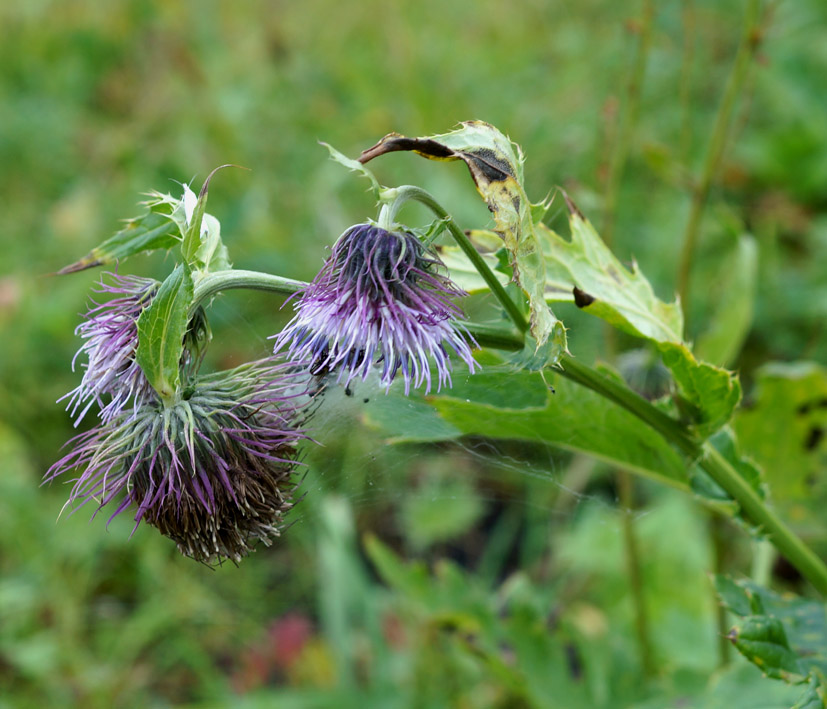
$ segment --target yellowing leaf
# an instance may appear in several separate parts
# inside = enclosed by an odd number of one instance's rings
[[[363,152],[359,160],[362,164],[389,152],[412,151],[429,159],[450,161],[461,160],[467,165],[478,190],[491,212],[495,222],[495,231],[503,240],[508,251],[515,279],[528,295],[530,308],[530,328],[538,349],[551,342],[548,364],[554,364],[566,349],[565,329],[549,308],[545,300],[546,269],[542,251],[535,232],[534,207],[527,199],[523,185],[523,157],[519,147],[492,125],[479,121],[468,121],[456,130],[445,134],[412,139],[392,132],[374,146]]]

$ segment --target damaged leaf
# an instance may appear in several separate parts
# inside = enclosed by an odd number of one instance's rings
[[[481,121],[463,122],[460,128],[450,133],[420,138],[412,138],[393,133],[386,136],[377,144],[362,153],[358,162],[365,163],[388,152],[411,151],[429,159],[449,161],[462,160],[468,168],[479,192],[485,201],[495,221],[495,231],[503,240],[509,255],[514,278],[528,295],[530,307],[530,329],[539,350],[548,342],[552,343],[548,364],[554,364],[566,350],[565,328],[552,312],[545,300],[546,268],[536,231],[535,217],[545,211],[544,205],[532,205],[527,199],[523,185],[523,156],[518,146],[493,126]]]

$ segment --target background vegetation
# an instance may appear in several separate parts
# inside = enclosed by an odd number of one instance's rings
[[[0,6],[0,342],[0,707],[514,706],[789,706],[798,693],[766,681],[743,658],[721,655],[713,594],[704,573],[720,562],[732,573],[758,574],[778,589],[808,590],[783,561],[771,559],[734,526],[719,529],[717,551],[704,513],[689,497],[641,482],[622,505],[611,469],[562,451],[474,439],[431,447],[387,446],[358,400],[333,407],[323,449],[308,459],[307,493],[282,541],[235,566],[210,570],[178,556],[172,543],[148,529],[81,513],[55,521],[67,494],[60,484],[40,490],[37,483],[73,430],[57,399],[78,382],[69,365],[79,343],[72,333],[97,274],[48,277],[114,232],[148,189],[170,190],[229,161],[252,171],[222,171],[211,186],[210,211],[219,218],[235,264],[309,279],[329,244],[349,225],[375,215],[363,184],[327,158],[320,139],[353,156],[393,129],[412,136],[443,132],[462,119],[482,118],[520,142],[527,156],[526,183],[534,200],[561,184],[596,225],[610,229],[618,257],[637,261],[665,300],[677,289],[681,245],[742,33],[747,3],[692,0],[668,3],[451,1],[258,3],[62,2],[35,0]],[[739,236],[750,232],[758,249],[758,274],[729,327],[744,326],[744,346],[729,358],[753,403],[774,392],[765,361],[827,360],[827,121],[827,9],[820,0],[765,5],[720,162],[715,165],[692,272],[688,337],[702,336],[737,269]],[[272,295],[228,294],[216,306],[209,366],[227,366],[265,353],[286,316]],[[774,400],[778,424],[768,430],[748,410],[735,425],[748,440],[790,442],[753,451],[758,458],[824,478],[823,410],[807,421],[785,393]],[[383,183],[417,182],[439,196],[461,224],[484,225],[488,219],[461,164],[448,168],[400,153],[374,166]],[[816,491],[791,484],[774,488],[780,507],[823,555],[827,547]],[[623,535],[629,506],[633,506],[652,658],[640,655]],[[601,328],[563,307],[572,352],[588,361],[607,352]],[[815,365],[802,374],[804,395],[825,386],[824,371]],[[163,273],[158,257],[134,261],[143,274]]]

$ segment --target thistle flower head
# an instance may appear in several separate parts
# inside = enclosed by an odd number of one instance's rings
[[[390,232],[373,225],[361,224],[351,228],[340,237],[318,275],[300,295],[294,306],[297,314],[277,337],[275,352],[286,348],[291,358],[312,361],[311,372],[317,374],[338,370],[338,381],[348,384],[355,378],[366,379],[376,361],[380,363],[381,381],[387,389],[400,369],[405,383],[405,393],[424,384],[426,393],[432,386],[430,359],[436,364],[437,388],[450,381],[450,349],[473,370],[476,366],[469,343],[475,344],[457,322],[463,312],[449,299],[466,295],[438,270],[442,263],[412,234]]]
[[[101,420],[109,421],[122,412],[131,398],[138,403],[153,392],[135,359],[138,337],[137,319],[156,293],[160,284],[153,279],[104,273],[112,282],[102,280],[96,292],[111,297],[100,303],[94,302],[75,332],[85,340],[73,360],[73,370],[79,356],[85,354],[88,361],[82,365],[84,372],[80,385],[63,398],[69,397],[68,406],[77,426],[94,403],[99,404]]]
[[[270,538],[279,534],[285,512],[291,508],[296,481],[296,443],[305,436],[294,425],[299,410],[296,402],[301,390],[287,366],[269,359],[198,378],[175,405],[166,406],[156,397],[144,400],[131,412],[121,412],[107,422],[70,440],[73,449],[46,472],[47,483],[73,470],[80,470],[67,504],[95,502],[99,509],[111,503],[118,504],[110,519],[130,508],[137,526],[143,519],[176,542],[182,554],[210,564],[228,557],[237,562],[260,540],[269,546]]]

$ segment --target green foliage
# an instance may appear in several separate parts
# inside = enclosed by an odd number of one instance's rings
[[[716,588],[725,606],[739,618],[728,637],[741,654],[758,667],[766,676],[793,684],[807,684],[807,688],[797,706],[824,706],[825,689],[824,678],[827,668],[827,610],[823,603],[800,598],[792,595],[782,596],[746,580],[734,581],[718,574],[715,578]]]
[[[166,215],[153,211],[148,211],[145,215],[129,220],[124,228],[95,248],[85,257],[61,269],[58,273],[62,275],[120,261],[140,253],[171,249],[179,239],[175,223]]]
[[[523,185],[543,190],[559,182],[600,229],[606,166],[615,154],[631,50],[638,37],[637,5],[591,2],[560,8],[517,2],[320,3],[227,7],[83,2],[11,3],[0,8],[0,145],[4,266],[0,286],[0,455],[0,706],[403,707],[467,699],[467,706],[548,705],[575,696],[574,705],[699,708],[822,706],[824,687],[813,673],[802,686],[766,679],[739,654],[727,669],[715,669],[715,631],[701,571],[712,567],[704,524],[643,481],[632,516],[641,540],[644,590],[653,618],[658,677],[639,672],[615,488],[606,470],[588,461],[615,449],[597,439],[606,420],[625,460],[652,467],[658,481],[673,477],[732,510],[732,501],[658,437],[562,378],[513,371],[486,359],[479,385],[454,372],[462,397],[402,400],[394,393],[357,390],[340,440],[330,439],[311,463],[293,525],[274,549],[261,550],[240,567],[211,571],[179,560],[157,534],[123,520],[87,522],[83,512],[55,523],[66,489],[38,490],[37,482],[73,429],[55,400],[78,384],[68,364],[79,342],[71,334],[93,278],[83,272],[61,279],[37,278],[88,253],[70,269],[122,263],[162,280],[171,267],[159,254],[182,241],[180,218],[170,221],[171,196],[97,247],[146,187],[190,180],[229,160],[253,168],[251,175],[228,170],[209,199],[241,265],[310,278],[332,238],[372,213],[363,186],[323,160],[320,136],[351,154],[393,129],[424,136],[463,117],[480,115],[519,139],[528,156]],[[825,6],[818,0],[775,4],[759,53],[701,224],[688,333],[670,339],[674,373],[686,390],[656,406],[696,428],[756,488],[752,459],[762,467],[772,506],[824,552],[824,388],[827,234],[823,194],[827,137],[823,101]],[[643,314],[673,309],[674,269],[693,181],[736,46],[742,3],[657,3],[650,52],[618,197],[613,251],[631,297],[658,292]],[[487,250],[486,259],[504,283],[511,281],[510,259],[469,182],[423,160],[384,160],[384,182],[423,184]],[[621,327],[617,350],[641,344],[629,303],[595,302],[577,312],[565,258],[582,267],[572,246],[563,246],[555,269],[546,259],[546,298],[566,321],[578,361],[609,358],[595,313]],[[218,333],[208,364],[226,366],[269,352],[266,340],[289,315],[271,295],[233,294],[216,301],[211,322]],[[419,568],[419,591],[378,576],[357,536],[366,529],[381,537],[402,569]],[[739,534],[727,539],[726,563],[742,573],[750,569],[750,551]],[[534,233],[566,234],[567,210],[553,203]],[[740,371],[747,403],[726,426],[738,385],[703,362]],[[780,562],[768,572],[769,585],[813,593]],[[287,613],[300,616],[310,630],[293,646],[280,632]],[[445,263],[466,289],[485,290],[446,247]],[[732,215],[753,234],[758,264],[753,281],[749,241],[733,240]],[[503,322],[478,293],[466,304],[472,317]],[[793,653],[806,648],[784,614],[777,614]],[[468,429],[483,428],[499,442],[464,433],[439,412],[441,405]],[[343,497],[352,511],[329,512],[327,502]],[[441,623],[443,615],[461,621],[466,637]],[[581,661],[585,679],[573,680],[573,656]],[[682,339],[697,341],[691,361],[682,349]],[[490,423],[498,411],[510,439]],[[582,406],[563,417],[561,400]]]
[[[754,399],[750,407],[739,411],[734,424],[740,440],[764,469],[767,481],[774,497],[796,524],[823,539],[826,532],[823,513],[827,492],[824,462],[824,456],[827,445],[822,432],[827,428],[827,372],[823,366],[812,362],[769,363],[757,372]]]
[[[184,338],[189,325],[189,310],[193,300],[193,284],[188,266],[180,263],[162,284],[150,305],[143,310],[138,320],[139,343],[135,356],[148,381],[165,401],[175,396],[179,388],[181,362],[184,351]]]

